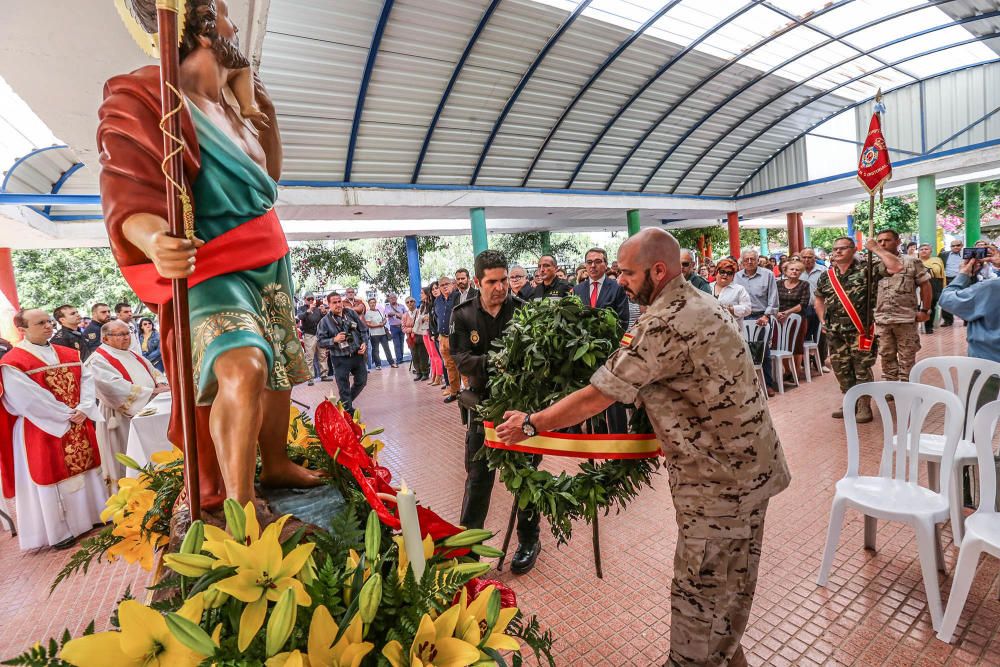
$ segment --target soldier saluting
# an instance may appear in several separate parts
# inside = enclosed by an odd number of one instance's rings
[[[525,302],[509,292],[507,260],[503,254],[494,250],[485,250],[476,257],[474,268],[479,295],[457,305],[452,314],[449,341],[452,354],[461,374],[469,378],[470,391],[462,392],[460,399],[462,406],[467,408],[488,397],[488,381],[491,370],[486,360],[493,341],[500,338],[516,309]],[[460,523],[467,528],[482,528],[488,513],[495,474],[485,460],[476,458],[485,441],[484,425],[471,409],[465,445],[465,466],[467,473]],[[539,534],[540,515],[530,509],[518,510],[517,530],[519,545],[511,562],[511,571],[517,574],[527,573],[533,567],[541,549]]]
[[[814,300],[815,310],[828,336],[831,362],[842,393],[846,393],[853,386],[874,380],[872,370],[877,354],[872,338],[872,313],[867,311],[869,289],[875,290],[879,281],[903,270],[903,264],[897,256],[879,246],[873,237],[866,244],[867,250],[879,257],[871,266],[870,281],[868,265],[855,261],[856,247],[854,240],[845,236],[835,239],[832,250],[832,266],[818,280]],[[857,423],[867,423],[873,420],[869,398],[862,398],[856,406]],[[843,410],[839,408],[831,415],[835,418],[843,418]]]

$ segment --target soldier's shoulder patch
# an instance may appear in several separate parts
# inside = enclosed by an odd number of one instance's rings
[[[472,344],[476,344],[479,342],[480,338],[479,334],[477,330],[472,330],[470,334],[470,340]]]
[[[88,333],[87,336],[90,339],[96,339],[96,333],[92,332],[90,333]]]
[[[634,338],[634,334],[630,332],[626,332],[623,336],[620,342],[621,346],[625,347],[629,346]]]

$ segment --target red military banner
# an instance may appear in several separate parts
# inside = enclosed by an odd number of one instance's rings
[[[873,113],[858,165],[858,179],[869,193],[873,193],[892,177],[892,168],[887,145],[883,136],[878,113]]]

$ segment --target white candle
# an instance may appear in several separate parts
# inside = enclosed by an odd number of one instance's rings
[[[398,513],[400,519],[405,552],[417,581],[423,576],[426,564],[424,554],[415,496],[403,480],[399,491],[396,496]]]

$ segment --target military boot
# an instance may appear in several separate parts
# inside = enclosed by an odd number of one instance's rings
[[[856,421],[861,424],[873,422],[873,415],[871,407],[871,399],[867,397],[860,399],[856,407]]]

